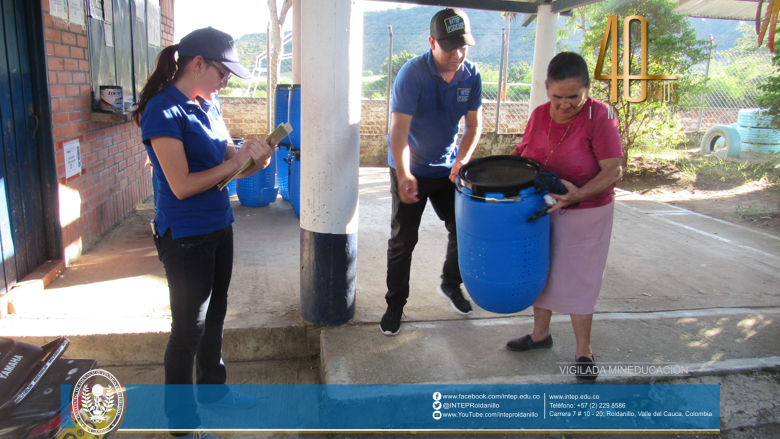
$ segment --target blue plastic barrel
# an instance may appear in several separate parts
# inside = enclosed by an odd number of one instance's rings
[[[287,159],[291,145],[290,135],[279,142],[277,151],[275,152],[277,167],[277,184],[279,192],[284,200],[289,200],[288,178],[289,170]],[[289,118],[289,113],[288,111],[290,99],[290,84],[280,84],[276,86],[275,97],[274,126],[288,122]]]
[[[288,109],[290,94],[290,84],[278,84],[275,91],[274,112],[274,126],[278,126],[279,124],[288,122]]]
[[[497,313],[514,313],[526,309],[536,301],[547,281],[550,262],[549,242],[550,238],[550,216],[546,215],[534,222],[527,222],[528,218],[546,206],[543,197],[546,192],[537,194],[533,182],[541,167],[534,161],[516,156],[493,156],[474,160],[463,167],[460,172],[455,203],[459,260],[459,265],[464,286],[476,304],[485,310]]]
[[[238,198],[241,204],[248,207],[261,207],[269,204],[276,200],[278,192],[276,185],[276,162],[274,153],[271,158],[269,165],[264,169],[258,171],[249,177],[237,179],[236,190]]]
[[[277,165],[277,185],[280,194],[285,201],[289,201],[290,197],[289,192],[289,186],[288,182],[289,178],[289,166],[288,162],[289,152],[289,146],[284,145],[280,145],[274,154]]]
[[[237,195],[236,188],[236,179],[233,179],[228,183],[227,188],[229,196]],[[238,151],[239,147],[243,145],[244,141],[244,137],[232,137],[232,141],[236,146],[236,151]]]
[[[236,189],[237,181],[235,178],[228,183],[227,188],[229,196],[232,196],[237,195]]]
[[[289,121],[289,111],[288,111],[290,99],[290,91],[291,85],[287,84],[278,84],[275,93],[274,123],[274,127]],[[289,135],[277,143],[281,145],[291,146],[291,140]]]
[[[300,156],[300,150],[296,149],[290,149],[289,168],[290,172],[289,177],[289,188],[290,202],[296,217],[300,218],[300,163],[301,165]]]
[[[289,114],[289,118],[288,122],[292,125],[293,131],[289,136],[292,148],[300,150],[301,148],[301,84],[294,84],[290,89]]]

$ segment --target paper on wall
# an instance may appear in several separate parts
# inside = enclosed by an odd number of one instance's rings
[[[50,0],[49,3],[50,14],[54,17],[60,18],[66,20],[68,19],[68,9],[67,0]]]
[[[66,178],[76,175],[81,174],[81,165],[82,167],[80,152],[80,144],[78,139],[77,139],[63,143],[63,146]]]
[[[146,17],[145,3],[144,0],[135,0],[135,8],[136,18],[139,20],[144,20]]]
[[[69,16],[68,18],[71,23],[79,25],[85,25],[85,16],[84,5],[83,0],[68,0],[68,10]]]
[[[108,47],[114,47],[113,36],[113,28],[112,24],[104,22],[104,31],[105,45]]]
[[[103,0],[88,0],[88,11],[89,17],[101,20],[103,20]]]
[[[104,16],[104,20],[108,23],[113,23],[113,0],[104,0],[103,3]]]

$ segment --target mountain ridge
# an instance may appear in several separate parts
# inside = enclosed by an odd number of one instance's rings
[[[374,74],[382,74],[382,65],[386,60],[388,52],[388,25],[392,26],[393,34],[393,53],[397,56],[402,50],[419,55],[429,50],[428,38],[430,18],[441,8],[430,6],[418,6],[406,9],[399,8],[380,11],[365,11],[364,16],[363,71],[370,71]],[[506,28],[506,20],[499,12],[469,9],[465,9],[469,16],[473,35],[477,44],[470,48],[469,59],[497,70],[500,61],[502,28]],[[698,38],[706,40],[709,34],[715,35],[717,50],[725,50],[733,47],[735,42],[742,34],[737,28],[739,21],[693,18],[689,18],[696,32]],[[509,50],[509,66],[516,65],[522,62],[532,64],[536,21],[523,28],[516,19],[511,24]],[[247,34],[236,40],[236,44],[241,62],[248,68],[254,67],[256,56],[266,49],[266,33]],[[579,32],[558,41],[558,49],[578,51],[582,36]],[[291,61],[287,60],[282,63],[282,71],[289,71]],[[567,18],[560,17],[559,28],[563,26]],[[291,43],[284,47],[288,53],[291,49]]]

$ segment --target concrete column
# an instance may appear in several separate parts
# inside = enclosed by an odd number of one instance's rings
[[[552,4],[543,4],[538,6],[537,13],[535,43],[532,76],[532,83],[529,107],[529,114],[538,106],[548,101],[545,86],[547,68],[550,61],[554,56],[556,52],[556,48],[558,24],[558,13],[551,13]]]
[[[301,43],[301,0],[293,0],[292,7],[292,84],[301,84],[301,67],[300,63]]]
[[[301,227],[301,315],[305,321],[316,324],[337,325],[345,323],[354,317],[358,218],[359,127],[361,112],[362,37],[363,29],[362,0],[318,0],[302,2],[301,21],[301,50],[302,116],[301,169],[300,223]]]

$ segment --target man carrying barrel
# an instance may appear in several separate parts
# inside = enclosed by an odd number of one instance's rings
[[[467,15],[461,9],[443,9],[431,19],[429,43],[431,51],[408,61],[400,70],[394,83],[388,160],[390,168],[392,203],[391,236],[388,242],[387,309],[380,323],[382,334],[395,336],[400,330],[403,309],[409,295],[409,282],[412,253],[418,240],[418,229],[428,199],[449,233],[447,251],[438,294],[442,295],[459,314],[466,315],[472,312],[471,304],[463,295],[460,286],[462,282],[459,270],[454,206],[456,178],[461,167],[468,162],[478,142],[482,130],[481,76],[475,64],[466,59],[469,45],[475,45]],[[457,142],[459,122],[465,115],[465,127],[460,146]]]

